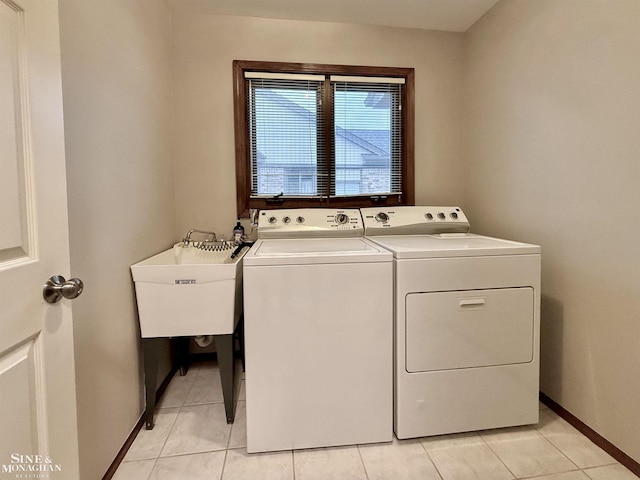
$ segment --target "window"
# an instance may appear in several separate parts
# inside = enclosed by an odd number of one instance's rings
[[[413,204],[413,69],[396,68],[234,61],[234,89],[238,215],[247,215],[249,208],[307,207],[314,206],[353,207],[377,205]]]

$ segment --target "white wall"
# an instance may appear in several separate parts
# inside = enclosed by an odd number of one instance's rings
[[[542,391],[639,462],[640,458],[640,178],[640,2],[633,0],[503,0],[466,34],[465,63],[466,98],[465,111],[465,207],[474,227],[481,232],[539,243],[542,247]]]
[[[229,236],[235,223],[236,214],[232,71],[232,60],[254,60],[406,67],[414,67],[416,84],[416,203],[458,203],[462,195],[462,110],[462,34],[332,23],[307,22],[198,14],[175,14],[174,19],[173,55],[175,94],[175,161],[177,234],[182,235],[190,228],[212,229]]]
[[[85,292],[73,303],[79,425],[81,479],[98,479],[102,477],[139,418],[143,407],[143,396],[139,349],[139,331],[129,265],[169,247],[174,240],[175,223],[171,142],[171,84],[170,57],[171,16],[164,3],[160,0],[60,0],[60,11],[63,85],[67,161],[72,273],[85,281]]]

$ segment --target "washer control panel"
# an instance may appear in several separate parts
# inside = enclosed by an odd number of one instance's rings
[[[258,238],[314,238],[331,237],[352,237],[363,236],[364,230],[360,210],[356,209],[308,208],[297,209],[262,210],[259,215],[258,222]]]
[[[393,208],[377,207],[362,208],[361,211],[366,235],[398,235],[454,233],[465,233],[469,231],[470,225],[465,215],[459,207],[431,206],[398,206]]]

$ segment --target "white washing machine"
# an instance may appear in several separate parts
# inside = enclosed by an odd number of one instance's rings
[[[393,362],[392,253],[363,237],[363,227],[359,209],[296,209],[259,212],[258,240],[243,259],[246,374],[247,448],[248,453],[392,441]]]
[[[361,210],[365,227],[365,237],[388,249],[394,256],[395,339],[394,370],[394,429],[399,439],[538,423],[539,364],[540,246],[470,234],[469,223],[459,207],[396,207],[392,209],[367,208]]]

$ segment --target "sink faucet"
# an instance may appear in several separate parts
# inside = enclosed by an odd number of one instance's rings
[[[255,228],[258,226],[258,221],[259,209],[250,209],[249,212],[250,222],[252,227]]]
[[[187,233],[183,240],[183,246],[187,247],[190,241],[191,243],[191,235],[194,233],[199,233],[205,235],[211,236],[212,238],[210,241],[214,242],[217,241],[216,234],[213,232],[206,231],[195,229],[190,229]]]

